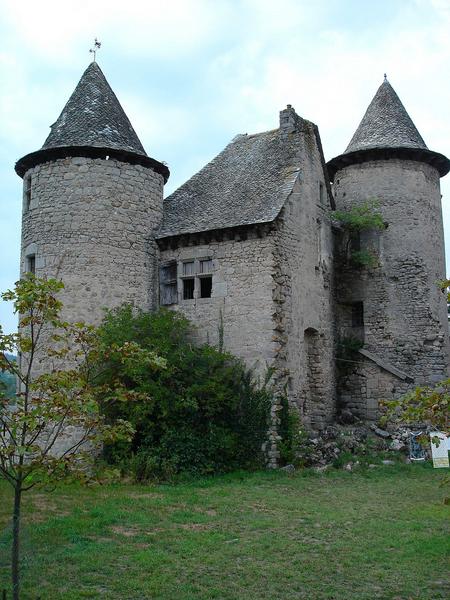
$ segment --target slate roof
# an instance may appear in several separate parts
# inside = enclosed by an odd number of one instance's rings
[[[177,235],[252,224],[271,222],[276,218],[292,190],[301,165],[299,155],[301,141],[300,134],[282,138],[280,129],[253,135],[239,135],[228,144],[222,152],[164,201],[164,210],[163,223],[159,233],[159,238]]]
[[[27,170],[37,165],[69,156],[82,156],[105,159],[108,155],[122,161],[147,167],[162,175],[166,182],[170,174],[168,166],[148,156],[123,109],[97,63],[93,62],[87,68],[56,122],[51,127],[51,131],[41,149],[26,155],[17,161],[15,168],[18,175],[23,177]]]
[[[344,153],[374,148],[397,148],[401,147],[426,149],[427,147],[421,136],[396,93],[386,79],[379,88],[371,102],[362,120]]]
[[[327,163],[329,175],[332,181],[337,171],[349,165],[361,163],[372,160],[382,160],[394,158],[428,163],[438,170],[441,177],[450,171],[450,161],[443,155],[428,149],[424,141],[390,83],[386,79],[377,91],[356,131],[344,153],[334,158]]]
[[[127,151],[146,156],[145,151],[128,118],[100,68],[96,62],[92,62],[84,72],[79,82],[57,120],[51,127],[51,131],[41,149],[47,149],[65,146],[87,146],[108,148]]]

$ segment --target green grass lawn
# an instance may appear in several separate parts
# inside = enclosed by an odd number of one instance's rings
[[[40,491],[28,493],[24,500],[23,559],[23,598],[35,600],[98,598],[137,600],[148,599],[245,599],[372,600],[376,598],[397,600],[449,598],[448,561],[449,507],[442,503],[444,492],[438,485],[443,474],[425,465],[385,466],[359,473],[335,471],[322,475],[305,472],[290,477],[282,473],[237,474],[171,486],[110,485],[85,488],[70,485],[48,493]],[[10,511],[13,497],[4,481],[0,486],[0,589],[9,586]]]

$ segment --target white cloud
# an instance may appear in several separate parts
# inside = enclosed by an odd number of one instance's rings
[[[8,228],[19,222],[20,185],[10,166],[14,159],[41,146],[52,122],[56,119],[82,71],[90,59],[88,49],[96,35],[104,44],[98,58],[147,150],[155,158],[169,161],[173,182],[180,183],[238,133],[268,130],[278,125],[278,111],[290,102],[301,115],[318,123],[327,158],[344,151],[385,71],[430,148],[450,156],[450,123],[447,117],[450,104],[450,81],[447,74],[450,61],[450,4],[448,0],[415,0],[407,3],[379,0],[376,4],[350,0],[277,0],[207,0],[133,1],[126,3],[120,0],[23,2],[0,0],[1,15],[0,74],[3,92],[0,101],[0,137],[7,157],[0,192],[0,208],[9,215]],[[0,257],[3,282],[16,277],[16,259],[12,257],[11,244],[17,244],[7,233],[0,237]],[[450,197],[450,181],[443,180],[443,194]],[[445,214],[447,230],[450,234],[450,215],[447,207]]]
[[[200,48],[213,38],[227,9],[227,4],[219,0],[212,2],[204,0],[171,0],[167,2],[160,0],[135,0],[125,3],[121,0],[83,0],[76,2],[65,0],[46,0],[18,2],[14,0],[2,0],[2,16],[9,29],[11,44],[16,50],[19,45],[50,63],[74,60],[81,47],[88,48],[96,35],[108,47],[114,46],[117,52],[134,56],[144,52],[149,58],[176,57],[182,49],[187,52]]]

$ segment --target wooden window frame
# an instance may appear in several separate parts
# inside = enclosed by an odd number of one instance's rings
[[[213,258],[210,256],[202,256],[202,257],[180,260],[179,279],[181,283],[180,288],[181,291],[180,296],[180,301],[187,302],[195,301],[199,299],[207,299],[212,297],[213,275],[214,267]],[[184,298],[184,285],[183,281],[187,279],[194,279],[194,285],[193,298]],[[200,280],[203,278],[211,278],[211,295],[202,297],[201,292],[201,284]],[[192,272],[186,273],[185,265],[190,264],[193,263]],[[209,263],[209,269],[206,271],[202,271],[203,267],[203,263]]]
[[[177,262],[174,260],[161,265],[159,270],[160,280],[160,306],[169,306],[178,303],[179,298],[177,271]],[[174,277],[169,276],[170,275],[169,269],[174,269]]]

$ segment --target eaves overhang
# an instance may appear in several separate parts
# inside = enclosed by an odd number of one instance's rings
[[[345,153],[334,158],[327,163],[328,174],[332,183],[336,173],[340,170],[351,165],[360,164],[371,161],[395,159],[406,160],[412,160],[428,164],[436,168],[441,178],[450,171],[450,160],[442,154],[427,149],[402,147],[396,148],[384,148],[376,147]]]
[[[124,150],[106,147],[88,146],[60,146],[46,149],[42,149],[26,155],[17,161],[15,165],[15,170],[18,175],[23,178],[24,174],[30,169],[38,165],[59,159],[71,157],[82,157],[107,159],[107,157],[116,159],[129,164],[137,164],[149,168],[162,175],[166,184],[170,174],[169,168],[166,165],[147,156]]]

